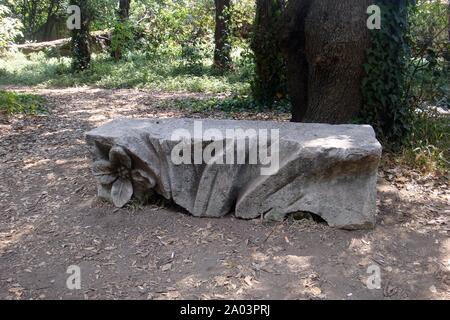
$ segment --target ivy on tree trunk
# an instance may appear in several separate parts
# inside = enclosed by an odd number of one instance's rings
[[[76,29],[72,30],[71,49],[72,47],[72,67],[74,71],[82,71],[88,68],[90,64],[91,60],[90,30],[89,26],[90,26],[91,14],[89,6],[89,0],[71,0],[70,4],[79,6],[81,15],[81,25],[80,29]]]
[[[120,60],[122,58],[123,44],[128,41],[129,34],[128,36],[127,32],[128,32],[126,24],[128,23],[129,18],[130,4],[131,0],[119,0],[118,18],[118,22],[113,33],[113,41],[117,42],[113,45],[112,56],[116,61]]]
[[[410,0],[378,0],[374,2],[381,8],[381,30],[375,29],[371,31],[371,47],[367,52],[367,61],[365,65],[366,76],[362,83],[362,90],[364,98],[364,104],[360,114],[361,121],[372,125],[376,131],[379,139],[395,148],[402,144],[410,129],[411,117],[410,103],[406,86],[405,76],[409,47],[406,37],[408,22],[407,7]]]
[[[230,12],[231,0],[215,0],[215,41],[214,62],[214,66],[218,71],[222,72],[227,70],[231,68],[231,54],[230,31],[230,24],[231,16]]]

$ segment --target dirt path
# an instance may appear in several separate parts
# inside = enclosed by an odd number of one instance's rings
[[[228,217],[221,219],[200,219],[188,216],[172,208],[153,205],[118,210],[97,200],[95,182],[90,172],[88,155],[83,140],[84,132],[114,118],[127,117],[181,116],[180,112],[170,107],[172,98],[190,96],[181,94],[155,94],[131,90],[108,90],[88,88],[52,89],[21,88],[20,90],[45,95],[51,107],[50,116],[11,120],[10,124],[0,126],[0,299],[86,298],[163,299],[245,298],[250,299],[310,299],[322,298],[345,299],[450,299],[450,220],[448,180],[444,177],[432,179],[400,168],[391,168],[380,172],[377,225],[374,231],[352,232],[337,230],[307,220],[286,222],[281,224],[264,224],[260,221],[243,221]],[[66,287],[67,269],[71,264],[81,267],[81,290],[70,290]],[[367,270],[372,264],[381,268],[381,289],[369,290],[366,285]],[[273,115],[259,114],[245,117],[263,119]],[[213,117],[225,117],[220,112]]]

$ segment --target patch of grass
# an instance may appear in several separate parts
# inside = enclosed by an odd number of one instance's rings
[[[425,174],[432,173],[430,174],[446,175],[450,173],[450,116],[447,114],[440,113],[433,109],[428,108],[427,110],[417,111],[414,115],[412,123],[412,128],[407,141],[400,150],[394,151],[388,146],[384,146],[385,152],[386,165],[390,166],[394,163],[397,165],[402,165],[413,170],[419,171]]]
[[[450,117],[439,113],[435,110],[429,110],[416,113],[410,138],[408,145],[403,148],[402,155],[406,163],[422,171],[449,171],[450,167]]]
[[[216,75],[208,63],[194,70],[184,67],[180,59],[169,57],[160,57],[156,59],[149,59],[145,53],[137,52],[129,53],[123,60],[116,62],[106,54],[93,55],[91,68],[83,72],[72,73],[70,69],[71,59],[66,57],[49,58],[42,52],[27,57],[19,53],[0,59],[0,71],[2,75],[0,79],[0,84],[7,85],[23,85],[51,87],[69,87],[87,85],[106,88],[143,88],[158,91],[179,91],[213,93],[224,93],[243,94],[248,93],[250,89],[247,74],[242,73],[238,70],[221,76]]]
[[[0,111],[5,113],[8,115],[21,113],[34,115],[36,114],[45,113],[46,111],[44,98],[39,96],[29,94],[25,94],[7,91],[0,91]]]
[[[200,113],[212,111],[222,111],[226,113],[246,112],[250,111],[259,112],[271,111],[281,113],[289,113],[291,107],[289,101],[285,100],[276,102],[274,106],[270,109],[267,107],[259,105],[255,102],[251,96],[245,95],[235,95],[231,96],[218,98],[217,97],[204,99],[183,99],[175,100],[175,105],[182,109]]]

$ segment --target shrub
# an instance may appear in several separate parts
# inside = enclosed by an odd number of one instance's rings
[[[29,94],[25,94],[7,91],[0,91],[0,111],[7,114],[7,115],[19,113],[28,114],[37,114],[42,113],[46,111],[45,106],[45,101],[42,97],[34,95]]]
[[[17,19],[11,17],[11,11],[4,5],[0,5],[0,54],[5,51],[7,46],[11,44],[17,37],[22,35],[21,30],[22,26],[21,22]]]

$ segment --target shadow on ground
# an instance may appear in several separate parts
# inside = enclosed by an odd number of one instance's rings
[[[377,227],[374,231],[339,231],[308,220],[292,221],[276,224],[264,224],[260,221],[241,221],[229,216],[222,219],[202,219],[191,217],[171,207],[151,205],[141,208],[135,205],[119,210],[97,200],[95,182],[90,172],[88,156],[83,137],[87,130],[118,117],[193,116],[170,107],[174,94],[155,94],[134,90],[111,90],[84,88],[59,90],[40,89],[35,92],[46,96],[51,107],[50,116],[19,119],[0,127],[0,299],[47,299],[54,298],[193,299],[220,298],[247,299],[421,299],[449,298],[450,258],[448,188],[439,183],[425,187],[408,181],[403,189],[384,177],[380,178],[378,204]],[[66,285],[67,268],[74,264],[81,268],[81,290],[69,290]],[[380,266],[381,289],[367,289],[368,266]],[[266,114],[249,114],[248,118],[267,119],[272,117]],[[207,115],[220,118],[222,113]]]

